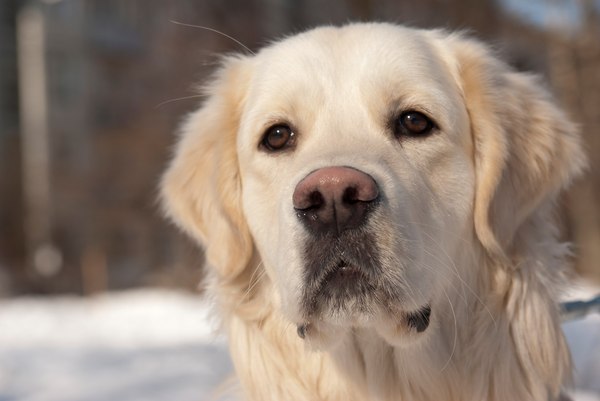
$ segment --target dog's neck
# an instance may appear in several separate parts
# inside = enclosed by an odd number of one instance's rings
[[[428,339],[428,344],[405,347],[395,347],[390,345],[371,329],[357,329],[352,332],[341,346],[330,353],[338,371],[354,383],[361,383],[359,388],[366,392],[357,399],[366,400],[422,400],[461,399],[462,391],[458,386],[460,377],[457,365],[453,360],[458,353],[459,344],[447,343],[444,338],[452,339],[455,333],[436,335]]]
[[[229,323],[229,335],[231,351],[239,378],[250,400],[307,400],[389,401],[440,400],[466,400],[465,394],[472,394],[461,386],[461,373],[465,370],[464,345],[458,342],[453,344],[454,327],[448,333],[445,327],[436,328],[437,333],[424,344],[405,348],[391,346],[371,329],[349,329],[333,350],[315,351],[296,335],[296,328],[276,313],[261,321],[251,325],[235,317]],[[498,356],[493,354],[491,364],[498,362]],[[477,381],[465,380],[466,384]],[[482,378],[482,382],[487,382],[487,378]],[[265,380],[270,384],[265,386]]]

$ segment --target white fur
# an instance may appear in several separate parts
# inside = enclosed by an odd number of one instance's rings
[[[570,371],[568,351],[559,327],[556,297],[569,254],[566,245],[560,244],[551,209],[556,196],[586,165],[576,131],[533,77],[514,72],[475,40],[439,31],[416,30],[385,24],[353,24],[339,28],[319,28],[284,40],[260,51],[256,56],[228,58],[207,90],[209,100],[185,123],[174,159],[161,184],[166,213],[183,229],[204,244],[212,278],[209,290],[218,299],[238,376],[248,400],[496,400],[555,400]],[[383,254],[382,263],[401,282],[402,300],[390,310],[376,307],[369,313],[326,314],[313,320],[305,341],[296,336],[296,325],[307,323],[301,307],[303,262],[302,246],[307,236],[290,205],[294,188],[308,173],[325,166],[351,166],[372,176],[385,196],[380,217],[369,223]],[[400,141],[388,131],[389,112],[417,108],[432,116],[441,129],[429,138]],[[264,131],[277,122],[292,125],[298,142],[292,152],[273,155],[258,148]],[[397,320],[404,311],[412,311],[426,303],[432,304],[431,326],[423,333],[413,333]]]

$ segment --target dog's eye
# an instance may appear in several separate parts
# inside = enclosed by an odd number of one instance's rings
[[[281,125],[275,125],[269,128],[265,133],[262,139],[261,144],[264,148],[270,151],[279,151],[293,144],[294,134],[289,126],[280,124]]]
[[[395,122],[394,132],[397,137],[402,136],[410,136],[414,137],[425,136],[431,132],[435,126],[433,122],[428,117],[422,113],[414,111],[409,111],[401,114]]]

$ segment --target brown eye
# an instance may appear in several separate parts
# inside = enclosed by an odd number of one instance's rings
[[[291,145],[293,140],[294,134],[289,126],[285,125],[276,125],[269,128],[265,133],[261,142],[261,145],[265,148],[270,151],[278,151],[283,149]]]
[[[414,137],[425,136],[433,130],[434,124],[427,116],[419,112],[413,111],[409,111],[400,115],[395,124],[395,136],[410,136]]]

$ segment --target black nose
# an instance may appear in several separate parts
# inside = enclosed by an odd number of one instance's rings
[[[379,189],[373,178],[365,173],[349,167],[327,167],[312,172],[298,183],[293,194],[293,204],[298,216],[309,230],[315,233],[332,233],[337,234],[348,229],[356,228],[363,224],[368,213],[371,209],[379,195]]]

